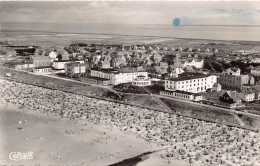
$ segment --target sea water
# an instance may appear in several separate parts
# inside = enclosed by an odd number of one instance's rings
[[[106,34],[125,35],[144,36],[148,36],[176,38],[206,39],[221,40],[231,40],[254,41],[260,41],[260,26],[184,26],[162,25],[138,25],[130,24],[132,25],[120,24],[95,24],[73,23],[0,23],[1,27],[1,34],[8,32],[19,32],[42,32],[57,33],[78,34],[82,33],[87,34]]]

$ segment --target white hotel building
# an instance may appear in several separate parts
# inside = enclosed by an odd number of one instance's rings
[[[127,71],[120,71],[109,69],[91,69],[90,76],[94,77],[103,78],[111,80],[111,84],[116,85],[123,83],[126,83],[131,82],[135,79],[140,75],[145,76],[147,79],[148,77],[148,72],[144,71],[129,70]]]
[[[168,91],[183,91],[187,92],[196,93],[205,92],[207,89],[212,88],[213,88],[214,83],[218,82],[217,81],[217,76],[213,75],[208,75],[198,74],[194,74],[196,75],[192,75],[182,76],[177,78],[173,78],[166,80],[165,81],[165,90]]]

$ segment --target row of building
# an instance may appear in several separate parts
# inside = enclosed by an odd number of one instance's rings
[[[210,101],[210,103],[215,105],[229,108],[233,108],[242,105],[242,102],[252,102],[260,99],[260,84],[256,81],[255,76],[249,75],[240,75],[240,69],[232,69],[227,70],[221,74],[217,75],[207,75],[199,73],[188,73],[186,72],[178,74],[174,78],[170,78],[165,80],[165,90],[160,92],[160,94],[172,97],[195,101],[204,101],[203,94],[210,93],[213,91],[218,92],[219,97],[218,100]]]

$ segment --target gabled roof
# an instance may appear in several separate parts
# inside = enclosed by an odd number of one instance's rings
[[[230,91],[222,90],[219,95],[219,97],[221,97],[225,95],[226,94],[231,98],[232,98],[234,102],[236,102],[240,100],[241,100],[239,95],[238,92],[234,91]]]

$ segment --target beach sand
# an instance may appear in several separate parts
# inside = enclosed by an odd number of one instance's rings
[[[147,151],[158,149],[157,145],[136,137],[135,135],[129,135],[122,132],[118,129],[92,123],[85,120],[72,121],[58,116],[44,114],[37,111],[32,111],[24,109],[22,110],[11,104],[2,104],[0,107],[0,129],[1,139],[0,143],[1,147],[0,163],[10,165],[33,165],[37,164],[44,165],[101,165],[107,165],[115,163],[127,158],[135,156]],[[33,152],[33,159],[29,160],[11,161],[8,156],[12,152],[29,152]],[[17,129],[20,125],[23,129]]]

